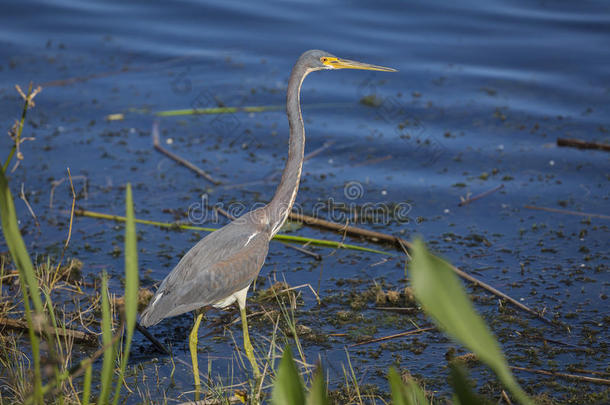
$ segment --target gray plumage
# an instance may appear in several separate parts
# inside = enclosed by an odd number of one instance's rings
[[[217,303],[228,296],[249,286],[257,275],[263,264],[267,254],[270,237],[270,228],[264,226],[259,219],[261,211],[253,211],[233,221],[229,224],[205,237],[186,253],[168,276],[162,282],[151,302],[141,316],[141,325],[146,327],[151,326],[166,318],[175,316]]]
[[[177,265],[163,281],[148,306],[141,315],[141,325],[147,327],[155,324],[165,318],[174,316],[210,305],[225,306],[237,299],[241,309],[245,308],[245,295],[249,286],[258,274],[265,260],[268,250],[269,242],[278,231],[288,216],[296,197],[302,168],[305,140],[304,126],[301,114],[299,95],[302,82],[309,73],[316,70],[344,68],[389,71],[393,69],[340,59],[329,53],[317,50],[310,50],[301,55],[292,69],[287,90],[287,113],[290,130],[288,157],[280,183],[271,202],[264,207],[248,213],[220,229],[208,235],[187,252]]]

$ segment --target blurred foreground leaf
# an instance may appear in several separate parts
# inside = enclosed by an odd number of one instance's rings
[[[443,331],[457,340],[478,356],[480,360],[491,368],[506,387],[521,404],[534,404],[521,388],[510,371],[507,362],[497,341],[493,336],[482,319],[476,312],[458,279],[447,262],[429,253],[421,240],[416,240],[412,252],[413,261],[410,267],[411,277],[415,295],[425,311]]]
[[[131,184],[127,182],[126,195],[126,216],[125,239],[125,298],[124,302],[125,306],[124,311],[126,338],[121,359],[118,382],[116,385],[113,403],[114,405],[118,404],[120,391],[123,384],[124,373],[126,368],[137,318],[138,306],[138,293],[139,285],[138,264],[137,241],[134,210]]]
[[[465,369],[455,361],[450,363],[451,372],[450,377],[450,382],[453,388],[454,393],[453,398],[453,403],[456,405],[487,405],[490,403],[477,395],[473,392],[473,384],[468,379],[467,373]]]
[[[276,380],[273,388],[271,402],[275,405],[283,405],[287,404],[296,405],[301,405],[305,404],[305,396],[302,381],[292,357],[291,349],[288,345],[284,351],[278,370]]]
[[[5,174],[5,168],[0,167],[0,216],[4,237],[14,263],[19,273],[19,279],[23,297],[24,310],[28,326],[28,335],[31,343],[34,366],[34,399],[36,403],[42,403],[43,399],[41,370],[40,365],[40,351],[39,340],[35,333],[30,305],[31,298],[37,317],[36,322],[43,322],[43,306],[33,265],[19,229],[13,198]]]
[[[329,404],[324,376],[324,374],[321,367],[318,367],[317,373],[316,372],[305,402],[306,405],[327,405]]]
[[[392,405],[427,405],[431,403],[427,400],[423,391],[413,379],[405,384],[401,378],[401,377],[395,368],[391,367],[388,374],[388,378],[391,390],[392,400]]]
[[[103,346],[106,348],[103,355],[103,360],[101,374],[101,382],[100,393],[98,403],[103,404],[107,404],[112,386],[113,374],[113,369],[115,354],[114,345],[112,341],[112,320],[108,288],[108,277],[105,271],[102,275],[101,302],[102,310],[102,321],[101,325]]]

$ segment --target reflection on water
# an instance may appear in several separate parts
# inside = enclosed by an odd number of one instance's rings
[[[603,220],[524,209],[524,204],[608,215],[607,186],[608,158],[606,153],[555,147],[556,137],[607,141],[610,128],[609,48],[610,12],[604,2],[526,1],[462,2],[458,5],[421,2],[332,3],[227,1],[222,3],[184,2],[4,1],[0,21],[1,120],[9,127],[21,108],[14,84],[41,83],[44,88],[30,117],[28,130],[37,140],[23,145],[26,158],[11,182],[15,188],[23,181],[34,209],[42,219],[42,236],[36,236],[31,225],[25,227],[31,251],[40,252],[60,246],[65,235],[64,214],[47,209],[51,181],[65,178],[65,168],[87,179],[88,193],[77,202],[83,208],[111,213],[122,213],[124,182],[132,181],[139,217],[169,221],[186,218],[189,208],[205,194],[211,203],[252,205],[269,201],[284,161],[288,130],[283,110],[160,118],[161,138],[167,148],[193,161],[223,183],[215,187],[153,151],[150,136],[153,119],[146,111],[225,106],[283,105],[288,72],[301,51],[317,47],[347,58],[398,68],[401,72],[391,75],[349,71],[314,74],[304,82],[302,98],[308,138],[307,151],[322,150],[306,162],[297,204],[307,213],[329,200],[334,203],[316,212],[327,219],[347,214],[341,208],[380,204],[409,207],[405,219],[390,218],[381,224],[348,214],[351,222],[391,234],[423,235],[436,251],[510,295],[572,326],[569,335],[521,315],[500,312],[497,302],[474,288],[479,308],[499,335],[512,363],[532,367],[523,351],[536,351],[539,362],[558,364],[561,371],[576,363],[593,370],[606,366],[608,270],[608,225]],[[382,315],[374,309],[362,310],[363,324],[333,323],[336,311],[352,311],[349,295],[369,289],[373,280],[388,289],[404,288],[404,267],[396,258],[383,263],[375,256],[322,250],[323,263],[273,244],[261,278],[276,277],[294,285],[320,283],[320,294],[331,303],[321,310],[306,292],[297,314],[300,324],[329,333],[387,335],[427,321],[420,315]],[[373,382],[394,362],[429,379],[429,387],[445,390],[443,356],[451,344],[436,335],[420,336],[417,351],[409,340],[349,353],[358,373]],[[122,262],[110,254],[120,237],[114,224],[79,218],[69,253],[85,261],[85,272],[94,275],[103,267],[115,275],[113,287],[118,288]],[[143,284],[150,285],[162,278],[199,236],[185,233],[169,233],[141,226]],[[348,338],[333,338],[322,345],[306,342],[310,361],[320,353],[331,374],[331,383],[338,386]],[[187,358],[184,344],[191,318],[183,316],[161,324],[152,331],[172,344],[178,356]],[[514,333],[528,327],[570,344],[592,347],[599,354],[592,357],[581,351],[544,352],[540,342]],[[206,338],[201,349],[213,359],[214,371],[223,376],[234,352],[229,342]],[[139,339],[135,360],[148,369],[153,353],[146,342]],[[189,388],[190,376],[181,368],[171,395]],[[55,208],[66,208],[71,201],[68,189],[56,189]],[[461,208],[458,201],[500,186],[504,188]],[[296,234],[329,239],[337,235],[304,227]],[[253,334],[265,337],[272,329],[261,322]],[[125,121],[106,121],[106,115],[125,112]],[[544,380],[526,374],[518,376],[534,385]],[[24,205],[17,205],[24,224],[30,222]],[[361,186],[356,196],[345,191],[348,184]],[[9,137],[2,137],[3,151],[9,147]],[[363,331],[372,318],[376,320],[372,329]],[[172,367],[162,358],[162,372]]]

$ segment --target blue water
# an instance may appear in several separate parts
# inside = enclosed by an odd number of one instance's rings
[[[550,355],[539,340],[518,334],[524,326],[501,316],[497,300],[474,288],[479,309],[502,339],[512,365],[566,370],[571,364],[598,371],[608,366],[608,219],[529,210],[526,204],[609,216],[608,189],[609,160],[607,152],[556,147],[558,137],[608,142],[610,128],[610,7],[607,2],[536,1],[444,2],[226,2],[4,1],[0,7],[0,117],[7,131],[23,107],[14,85],[43,85],[24,132],[37,140],[21,145],[25,159],[12,175],[11,184],[16,195],[22,183],[42,226],[39,234],[23,203],[16,202],[31,253],[59,252],[64,240],[71,195],[65,182],[56,189],[52,209],[48,208],[52,182],[66,178],[66,167],[87,180],[76,179],[79,208],[116,214],[124,212],[124,183],[132,182],[138,217],[164,221],[181,220],[205,192],[210,202],[247,207],[270,200],[285,156],[288,126],[283,112],[164,118],[159,123],[163,145],[203,168],[224,183],[216,188],[153,150],[150,134],[154,118],[133,109],[153,111],[210,106],[283,105],[289,69],[303,51],[317,47],[347,58],[398,68],[395,74],[349,71],[313,73],[303,84],[302,98],[307,134],[307,153],[334,142],[306,163],[297,205],[307,214],[330,201],[355,206],[372,203],[408,206],[407,216],[373,222],[351,217],[359,226],[408,237],[419,235],[451,261],[522,302],[570,325],[571,333],[543,324],[527,314],[514,313],[546,337],[593,349],[595,356],[576,350]],[[350,326],[332,326],[332,312],[350,310],[350,294],[366,290],[376,283],[396,289],[404,288],[404,261],[397,257],[384,263],[377,255],[316,249],[325,258],[320,262],[274,243],[260,278],[285,280],[292,286],[309,283],[332,302],[320,311],[309,289],[302,290],[302,304],[296,313],[299,323],[329,333],[351,333]],[[427,345],[422,353],[408,349],[412,342],[408,337],[382,349],[374,361],[368,356],[375,345],[347,349],[357,376],[386,390],[383,375],[392,363],[428,379],[427,388],[446,393],[444,352],[453,344],[435,334],[416,337]],[[113,276],[112,287],[120,292],[121,257],[110,254],[122,245],[122,227],[105,221],[78,218],[68,253],[85,262],[84,273],[93,278],[104,268]],[[202,236],[138,227],[143,286],[150,286],[163,278],[186,250]],[[161,374],[161,384],[145,383],[155,399],[190,391],[191,373],[180,364],[170,384],[171,362],[138,336],[133,363],[143,366],[143,375]],[[336,337],[323,344],[305,343],[308,362],[321,358],[334,388],[340,386],[349,338]],[[238,368],[231,336],[221,330],[226,339],[201,338],[201,361],[211,357],[213,374],[229,379],[231,366]],[[186,338],[192,317],[185,315],[161,323],[151,331],[174,348],[176,357],[188,361]],[[397,315],[372,333],[376,338],[427,324],[423,315]],[[571,383],[549,389],[543,377],[522,373],[517,376],[534,392],[548,391],[561,401]],[[478,194],[502,185],[502,189],[465,207],[457,207],[460,197]],[[296,235],[341,240],[338,234],[304,227]],[[252,335],[262,341],[274,329],[262,320],[253,322]],[[318,214],[336,220],[345,218],[344,213],[323,209]],[[521,356],[527,350],[537,352],[538,364]],[[359,102],[372,94],[377,100],[377,108]],[[125,112],[123,121],[106,121],[107,115]],[[481,366],[472,371],[484,382],[489,378]],[[362,312],[367,319],[384,315],[372,309]],[[359,186],[351,200],[345,191],[349,184]],[[602,391],[598,386],[576,387],[585,393]],[[0,138],[3,152],[12,145],[7,135]],[[347,242],[380,248],[363,240],[347,238]],[[354,286],[338,282],[341,278],[361,280]],[[240,327],[232,326],[236,341],[241,342]]]

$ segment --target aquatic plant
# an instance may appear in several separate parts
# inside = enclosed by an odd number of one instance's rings
[[[0,169],[0,214],[3,234],[12,259],[17,269],[23,298],[23,306],[34,366],[33,378],[27,377],[27,372],[23,372],[24,379],[22,389],[31,391],[22,398],[26,403],[43,404],[50,398],[63,405],[66,396],[62,389],[66,384],[73,388],[73,380],[84,373],[82,396],[78,402],[89,404],[91,395],[92,364],[99,356],[103,355],[98,403],[109,403],[110,394],[114,388],[113,404],[118,403],[136,321],[138,301],[138,272],[136,238],[131,186],[127,183],[126,198],[125,258],[125,289],[123,322],[114,335],[112,333],[112,315],[106,274],[102,274],[101,303],[102,320],[101,325],[103,347],[92,356],[83,360],[76,367],[69,367],[69,355],[72,341],[61,340],[61,336],[66,336],[64,324],[60,324],[55,312],[48,285],[41,285],[19,229],[13,197],[9,187],[6,171],[16,150],[17,159],[23,159],[19,152],[19,144],[23,141],[22,132],[27,110],[33,106],[32,98],[41,90],[32,91],[31,83],[27,94],[22,94],[25,101],[22,117],[18,125],[14,128],[12,137],[15,143],[7,159]],[[43,373],[40,360],[44,354],[53,373]],[[118,342],[123,335],[123,323],[125,328],[124,344],[122,349],[117,348]],[[53,285],[60,268],[59,264],[54,275],[47,278]],[[121,364],[116,374],[114,365],[115,360]],[[31,387],[25,382],[31,380]],[[47,351],[43,354],[43,345]],[[45,344],[41,344],[41,337]]]
[[[427,314],[432,318],[439,328],[472,351],[480,360],[491,368],[505,386],[521,404],[529,405],[534,403],[517,383],[510,370],[498,343],[474,308],[459,281],[447,262],[430,253],[421,240],[416,240],[411,253],[413,258],[410,268],[410,272],[415,296]],[[291,349],[286,347],[273,387],[272,404],[277,405],[290,403],[300,405],[327,404],[328,398],[322,373],[318,370],[306,397],[301,377],[292,358]],[[393,405],[422,405],[431,403],[420,386],[411,379],[405,383],[395,368],[390,368],[388,376]],[[451,363],[451,379],[454,390],[454,403],[475,405],[486,404],[485,400],[476,395],[472,390],[465,371],[459,364]]]

